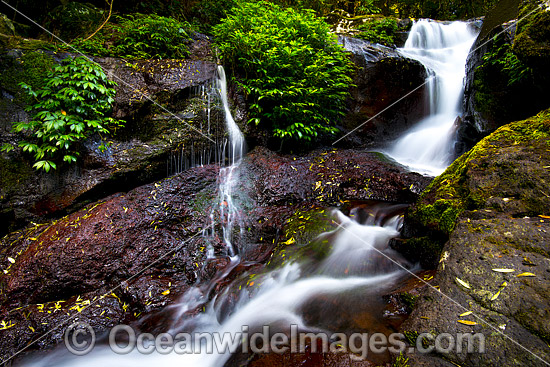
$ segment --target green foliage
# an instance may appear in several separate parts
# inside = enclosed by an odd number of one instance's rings
[[[33,154],[36,161],[34,166],[37,170],[42,169],[47,172],[57,166],[56,162],[60,159],[68,163],[75,162],[79,154],[76,144],[96,133],[110,134],[110,129],[121,125],[122,121],[117,121],[110,117],[105,117],[111,110],[114,100],[115,90],[111,87],[117,84],[108,79],[99,65],[84,57],[78,57],[74,59],[66,58],[60,65],[56,65],[46,78],[44,86],[38,89],[21,82],[21,85],[26,92],[35,99],[36,103],[27,107],[27,111],[33,113],[33,117],[30,122],[13,122],[15,132],[26,132],[34,138],[30,141],[21,141],[18,145],[25,151]],[[5,145],[0,149],[8,151],[14,148],[10,145]]]
[[[512,46],[508,43],[504,43],[499,46],[494,47],[482,57],[483,64],[475,71],[483,72],[483,69],[489,66],[500,70],[502,75],[506,78],[508,86],[512,86],[526,80],[530,79],[532,75],[532,69],[527,66],[521,61],[518,58],[512,51]],[[496,35],[494,41],[497,46],[499,44]]]
[[[400,18],[428,18],[446,20],[469,19],[475,17],[484,16],[499,0],[474,0],[466,1],[444,0],[375,0],[374,4],[382,10],[382,14],[386,16],[396,16]]]
[[[291,0],[274,0],[272,2],[285,7],[291,7],[298,10],[309,9],[314,10],[319,15],[323,16],[338,10],[342,10],[353,16],[357,15],[376,14],[380,12],[380,9],[374,4],[375,0],[360,0],[354,1],[344,0],[299,0],[295,1]]]
[[[254,3],[245,3],[234,9],[231,15],[213,29],[224,63],[231,65],[236,73],[243,76],[238,82],[249,98],[250,122],[264,125],[272,130],[274,136],[283,139],[298,139],[310,141],[322,133],[333,133],[337,130],[332,125],[343,113],[351,82],[352,66],[345,53],[330,33],[327,24],[315,17],[313,11],[300,12],[289,8],[285,9],[264,1]]]
[[[409,362],[409,358],[404,355],[401,353],[395,358],[397,359],[393,362],[392,367],[410,367]]]
[[[48,19],[45,24],[46,28],[52,30],[55,34],[64,39],[72,39],[80,35],[93,32],[101,23],[103,18],[103,11],[90,3],[68,2],[53,9],[48,15]]]
[[[395,44],[395,36],[398,29],[398,23],[396,19],[392,18],[384,18],[382,19],[374,19],[365,23],[358,27],[361,32],[356,37],[366,40],[370,42],[384,44],[382,45],[390,46]]]
[[[115,17],[117,23],[111,23],[105,26],[99,33],[89,40],[76,39],[73,46],[83,52],[97,56],[103,56],[151,59],[155,58],[164,59],[182,59],[189,55],[187,44],[190,40],[188,33],[190,27],[188,23],[178,21],[172,18],[168,18],[152,14],[152,15],[135,14],[122,17]]]
[[[233,8],[238,5],[239,0],[203,0],[195,5],[192,10],[193,14],[199,25],[199,28],[204,31],[210,31],[212,26],[219,24],[221,20],[227,17],[231,10]]]

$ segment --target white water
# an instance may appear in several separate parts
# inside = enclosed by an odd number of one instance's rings
[[[348,314],[352,320],[363,312],[381,315],[384,304],[380,296],[390,291],[406,274],[401,266],[411,266],[389,247],[389,240],[397,236],[402,223],[402,216],[396,213],[401,207],[384,208],[356,209],[347,216],[338,211],[334,211],[334,221],[340,225],[334,231],[322,234],[311,250],[320,254],[312,258],[308,256],[300,260],[289,260],[277,268],[239,278],[210,300],[209,295],[215,286],[241,263],[232,241],[233,226],[238,220],[238,209],[233,201],[245,140],[230,114],[227,99],[222,97],[226,111],[230,145],[231,166],[220,169],[219,188],[219,210],[214,210],[211,215],[213,221],[219,213],[219,220],[223,225],[223,239],[231,259],[230,263],[208,283],[193,287],[184,293],[178,303],[167,307],[165,313],[171,322],[168,332],[172,335],[182,332],[191,333],[207,332],[225,338],[236,338],[237,343],[230,343],[220,350],[214,347],[212,353],[204,353],[205,343],[199,339],[191,339],[192,350],[202,351],[184,354],[170,353],[141,354],[136,350],[124,355],[115,354],[105,342],[95,347],[92,352],[84,356],[71,356],[63,346],[45,357],[24,361],[24,366],[41,367],[88,367],[147,367],[156,366],[221,367],[231,358],[231,351],[239,348],[243,326],[248,327],[250,334],[262,330],[263,326],[272,326],[271,332],[288,331],[291,325],[296,325],[300,331],[346,332],[338,329],[330,330],[334,316]],[[369,333],[385,327],[383,321],[369,320]],[[223,96],[226,92],[225,75],[220,68],[219,88]],[[307,310],[312,307],[321,314],[316,321],[310,322],[311,315]],[[245,282],[249,276],[254,276],[255,285]]]
[[[245,148],[245,140],[243,135],[238,126],[235,122],[229,108],[227,92],[227,82],[225,72],[222,66],[218,66],[218,86],[225,114],[226,127],[229,135],[229,158],[230,162],[229,166],[220,169],[219,180],[219,198],[218,202],[219,206],[219,219],[222,224],[223,239],[231,257],[235,257],[237,254],[233,245],[232,236],[234,226],[239,219],[239,211],[237,205],[233,202],[234,197],[233,192],[237,184],[237,175]],[[212,249],[209,249],[209,255],[212,256]],[[211,217],[213,220],[214,212]],[[242,232],[243,226],[240,227]]]
[[[261,330],[265,324],[273,327],[272,332],[289,329],[290,325],[297,325],[298,329],[313,331],[328,330],[319,325],[309,325],[304,316],[304,308],[313,303],[322,308],[330,315],[352,311],[340,305],[342,297],[358,297],[359,304],[368,308],[372,300],[392,288],[406,273],[389,258],[397,258],[396,262],[405,263],[388,248],[388,241],[399,234],[402,218],[399,214],[376,224],[371,220],[362,224],[336,210],[334,217],[341,227],[322,235],[320,240],[333,237],[325,246],[332,246],[325,257],[317,262],[307,259],[301,262],[292,261],[277,269],[258,274],[255,279],[256,287],[244,287],[234,301],[235,289],[231,286],[210,301],[202,312],[194,316],[189,316],[182,322],[176,322],[169,332],[174,335],[178,332],[206,332],[234,336],[243,331],[243,325],[248,326],[250,334]],[[106,346],[98,346],[87,356],[75,357],[61,350],[37,361],[30,361],[25,365],[36,367],[57,366],[146,367],[155,366],[174,367],[179,366],[222,367],[231,356],[230,350],[240,350],[238,342],[221,351],[214,349],[213,353],[161,354],[155,352],[148,355],[140,354],[135,350],[127,355],[117,355]],[[193,288],[184,294],[179,303],[170,307],[179,309],[178,317],[182,317],[184,312],[204,303],[204,296],[198,288]],[[232,304],[232,312],[224,319],[228,302]],[[325,297],[336,297],[337,302],[325,304]],[[194,347],[205,347],[198,341],[193,339]],[[377,215],[376,211],[368,217],[373,218]],[[381,268],[380,261],[387,264]]]
[[[429,106],[429,115],[421,121],[401,138],[397,140],[387,152],[391,157],[415,171],[432,175],[438,175],[444,171],[453,160],[453,143],[454,123],[457,117],[461,115],[461,99],[463,92],[463,82],[465,75],[466,59],[476,37],[474,30],[466,23],[462,22],[444,23],[426,20],[420,20],[414,24],[404,47],[398,51],[403,55],[419,61],[425,66],[429,73],[426,87]]]

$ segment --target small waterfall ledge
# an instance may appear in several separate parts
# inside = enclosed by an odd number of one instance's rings
[[[402,55],[417,60],[423,64],[428,71],[428,77],[425,82],[427,87],[427,99],[429,115],[424,118],[414,127],[393,143],[385,152],[397,161],[415,171],[425,174],[436,176],[443,172],[452,161],[454,149],[453,145],[455,122],[462,112],[463,83],[465,76],[466,59],[475,40],[476,36],[474,29],[464,22],[445,23],[428,20],[421,20],[414,23],[404,47],[398,50]]]

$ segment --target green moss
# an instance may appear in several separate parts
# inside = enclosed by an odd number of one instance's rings
[[[18,190],[33,173],[32,167],[24,162],[9,160],[0,156],[0,197],[1,200],[4,195]]]
[[[334,226],[330,210],[323,208],[314,208],[306,210],[297,210],[287,221],[284,228],[284,233],[287,240],[293,239],[295,240],[290,242],[309,243],[316,237],[322,233],[333,230]]]
[[[419,334],[417,331],[403,331],[405,338],[410,345],[415,346],[416,346],[416,342],[418,338]]]
[[[485,185],[479,185],[475,187],[469,187],[468,180],[473,171],[488,171],[487,159],[496,156],[502,148],[520,144],[539,145],[546,149],[550,147],[550,110],[546,110],[529,119],[511,123],[500,128],[477,144],[474,148],[460,157],[441,175],[436,178],[424,192],[409,216],[424,226],[448,235],[454,230],[458,218],[463,211],[483,208],[488,198],[505,189],[500,182],[489,182]],[[512,174],[502,178],[503,182],[507,180],[515,180]]]
[[[31,51],[22,53],[21,57],[15,58],[5,55],[0,58],[3,66],[0,76],[0,85],[10,93],[14,95],[14,103],[25,104],[30,101],[28,97],[18,84],[22,82],[30,86],[35,90],[39,89],[44,83],[44,75],[48,73],[52,68],[54,64],[53,58],[42,51]]]
[[[196,194],[192,206],[193,204],[193,209],[195,212],[202,213],[206,213],[210,206],[212,205],[214,193],[208,190],[203,190]]]
[[[417,301],[418,297],[419,296],[412,295],[409,293],[405,292],[405,293],[400,294],[400,298],[403,303],[410,309],[414,309],[416,301]]]
[[[4,49],[14,49],[34,51],[39,50],[55,50],[56,46],[48,42],[40,40],[20,37],[18,36],[9,36],[4,34],[0,34],[0,46]]]

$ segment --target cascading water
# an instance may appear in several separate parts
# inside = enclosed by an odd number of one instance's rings
[[[62,348],[38,360],[26,360],[23,365],[36,367],[57,366],[149,367],[154,366],[174,367],[179,366],[222,367],[234,356],[239,357],[244,333],[249,336],[270,326],[269,335],[280,332],[288,333],[292,326],[301,331],[351,334],[353,330],[390,334],[393,330],[383,315],[386,304],[381,295],[390,293],[408,275],[404,268],[411,268],[410,264],[388,246],[390,239],[398,236],[402,221],[403,206],[395,205],[355,206],[347,215],[335,210],[331,216],[337,225],[334,230],[323,234],[310,244],[293,245],[285,254],[274,255],[273,263],[255,273],[245,272],[212,297],[211,292],[241,261],[232,241],[233,227],[238,218],[238,211],[233,201],[244,148],[244,139],[229,111],[226,98],[222,97],[226,113],[231,165],[220,170],[218,208],[211,213],[213,223],[223,223],[223,239],[231,262],[210,281],[191,288],[184,293],[179,302],[166,308],[160,315],[169,321],[169,327],[161,329],[174,336],[183,332],[190,337],[179,352],[142,354],[137,348],[127,354],[115,354],[105,339],[86,356],[73,356]],[[219,88],[223,96],[226,92],[225,75],[220,67],[219,74]],[[210,348],[200,335],[207,333],[216,345]],[[381,362],[388,362],[388,356],[372,358],[385,358]]]
[[[387,152],[394,159],[416,171],[432,175],[439,175],[453,160],[452,142],[454,127],[454,123],[461,112],[461,97],[463,93],[463,80],[465,76],[465,67],[467,56],[476,37],[476,32],[466,23],[462,22],[444,23],[427,20],[421,20],[414,23],[404,47],[398,51],[403,55],[419,61],[425,66],[429,74],[426,85],[427,95],[429,106],[429,115],[421,121],[412,129],[396,142]]]
[[[171,367],[180,366],[221,367],[233,356],[232,352],[240,352],[243,333],[261,332],[266,325],[270,327],[269,335],[278,332],[289,332],[292,324],[297,330],[313,332],[344,332],[338,328],[347,325],[351,329],[362,327],[365,332],[392,332],[380,315],[379,320],[368,317],[367,326],[364,321],[358,321],[361,315],[376,313],[382,314],[385,304],[381,295],[391,291],[407,274],[401,266],[411,266],[389,247],[389,240],[397,236],[402,222],[402,206],[387,206],[383,207],[355,208],[348,217],[338,210],[333,212],[334,221],[338,224],[334,231],[325,233],[310,245],[300,249],[318,253],[298,260],[290,260],[258,274],[248,274],[235,281],[207,303],[198,288],[193,288],[184,294],[180,303],[169,307],[177,310],[175,321],[168,332],[172,335],[184,332],[194,336],[183,353],[162,353],[141,354],[136,350],[124,355],[115,354],[108,346],[97,346],[89,355],[78,357],[66,354],[53,353],[37,362],[30,362],[27,366],[68,366],[141,367],[160,366]],[[216,347],[207,353],[208,344],[196,336],[200,333],[219,336]],[[183,315],[186,311],[196,309],[198,305],[204,307],[202,312]],[[246,283],[252,275],[255,283]]]

